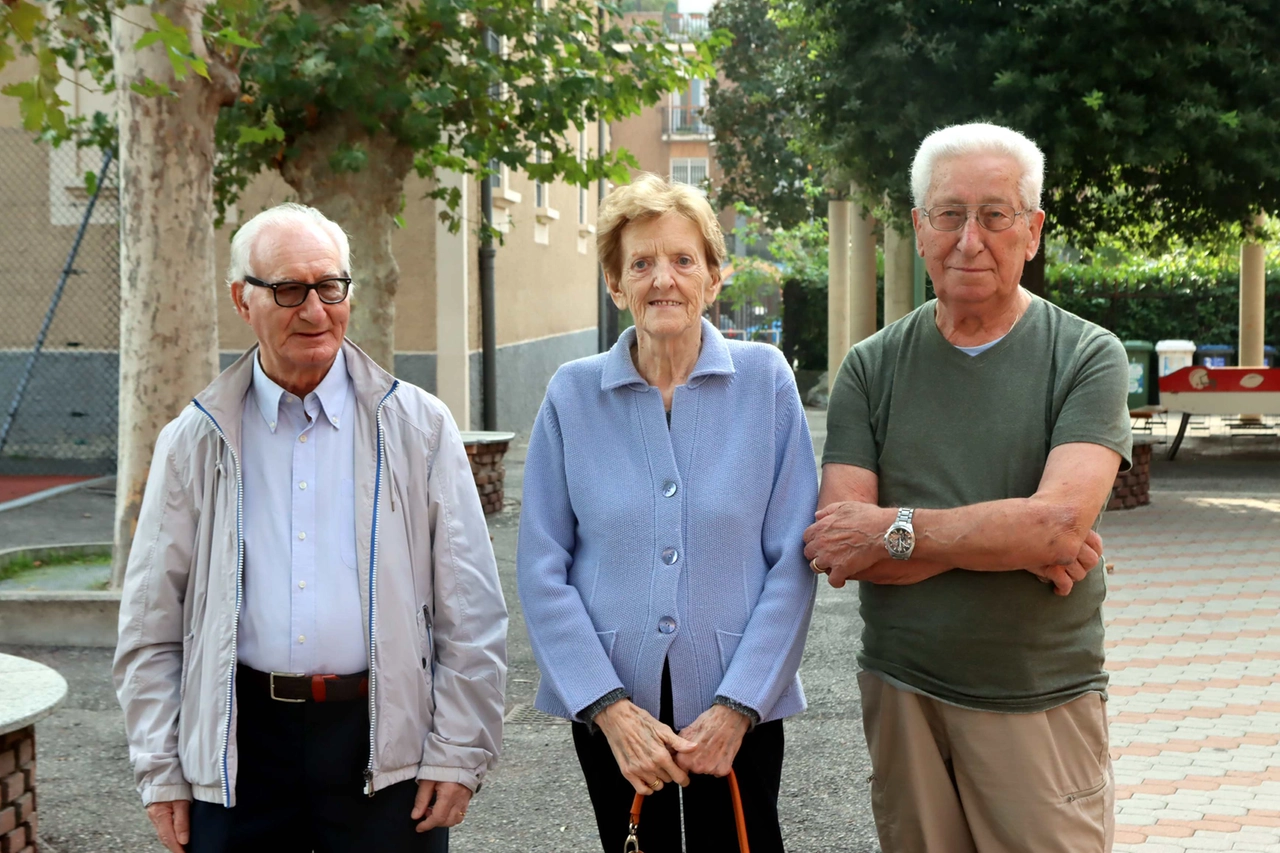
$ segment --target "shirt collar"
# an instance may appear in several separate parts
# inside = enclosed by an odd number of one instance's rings
[[[345,354],[340,348],[335,360],[324,378],[314,391],[325,415],[333,426],[340,429],[347,395],[346,391],[350,379],[346,364]],[[269,429],[274,433],[277,426],[280,400],[288,392],[267,376],[261,365],[259,356],[254,356],[252,390],[261,414]]]
[[[735,370],[727,342],[721,334],[706,318],[701,318],[702,344],[698,360],[687,383],[691,387],[695,387],[708,377],[714,375],[733,375]],[[631,327],[624,331],[607,355],[601,383],[602,390],[612,390],[619,387],[630,386],[649,387],[647,383],[637,370],[631,356],[631,348],[636,338],[635,328]]]

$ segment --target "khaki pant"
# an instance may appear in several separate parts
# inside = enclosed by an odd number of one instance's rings
[[[961,708],[891,686],[872,673],[859,673],[866,736],[873,764],[872,804],[883,853],[1110,853],[1114,834],[1114,780],[1110,761],[1105,703],[1095,692],[1043,713],[1003,714]]]

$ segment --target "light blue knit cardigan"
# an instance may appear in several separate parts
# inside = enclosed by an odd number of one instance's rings
[[[551,381],[531,435],[526,464],[517,558],[519,593],[541,680],[535,706],[548,713],[571,719],[609,692],[623,687],[637,705],[658,716],[663,661],[670,658],[676,730],[690,723],[720,695],[756,710],[763,722],[803,712],[805,701],[798,674],[817,583],[803,556],[802,532],[812,522],[817,498],[817,477],[811,441],[793,376],[780,351],[766,344],[728,341],[704,319],[702,353],[686,385],[675,388],[669,429],[660,392],[640,377],[629,354],[636,332],[629,328],[609,352],[562,365]]]

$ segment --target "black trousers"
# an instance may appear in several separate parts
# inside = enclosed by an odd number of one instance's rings
[[[366,853],[448,853],[448,829],[440,828],[419,835],[410,816],[417,790],[416,780],[407,780],[379,791],[372,798],[363,794],[363,773],[369,757],[369,719],[367,702],[293,703],[274,701],[239,678],[237,696],[239,706],[237,730],[238,764],[235,808],[198,801],[192,802],[190,853]]]
[[[694,775],[686,789],[670,783],[645,799],[638,837],[642,853],[739,853],[728,779]],[[782,720],[762,723],[744,737],[734,761],[752,853],[783,853],[783,845],[777,811],[784,747]],[[583,771],[594,810],[604,853],[622,853],[627,836],[631,803],[636,791],[619,769],[605,735],[598,730],[593,734],[584,723],[572,724],[575,748]],[[664,667],[659,720],[673,727],[672,695],[669,670]],[[683,792],[684,845],[681,841],[681,797]]]

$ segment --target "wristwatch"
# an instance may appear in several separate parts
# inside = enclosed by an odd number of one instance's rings
[[[906,560],[911,557],[915,544],[915,537],[912,521],[915,510],[910,508],[900,508],[895,521],[888,529],[884,536],[885,547],[892,558],[899,560]]]

